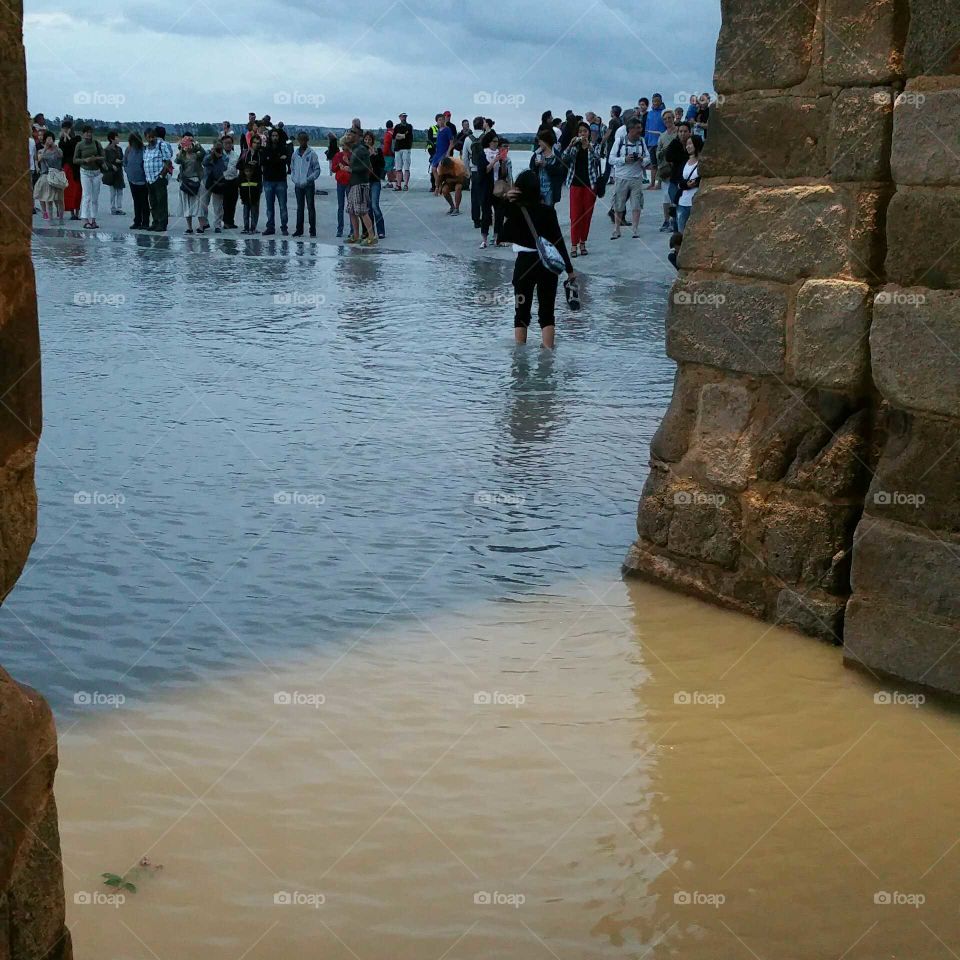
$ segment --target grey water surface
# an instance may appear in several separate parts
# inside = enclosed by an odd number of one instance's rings
[[[39,534],[23,579],[0,612],[5,667],[46,694],[60,716],[71,714],[78,690],[132,694],[154,686],[198,681],[256,658],[265,661],[484,599],[522,600],[570,577],[614,577],[633,534],[636,503],[647,469],[648,443],[669,398],[674,366],[664,355],[662,316],[667,284],[589,278],[580,314],[560,310],[557,353],[541,351],[535,324],[527,348],[514,348],[509,263],[277,241],[199,240],[66,233],[37,236],[34,245],[43,350],[44,430],[38,460]]]

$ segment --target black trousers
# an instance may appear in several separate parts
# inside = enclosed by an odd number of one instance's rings
[[[168,195],[167,190],[168,178],[164,175],[148,185],[149,205],[153,223],[153,227],[165,230],[168,225]]]
[[[297,203],[296,224],[296,232],[303,233],[304,224],[305,206],[309,223],[310,234],[315,235],[316,228],[315,183],[311,182],[301,186],[295,184],[295,194]]]
[[[494,235],[497,239],[502,231],[507,210],[507,201],[498,197],[493,197],[494,225],[493,229]]]
[[[558,275],[544,267],[538,253],[518,253],[513,278],[513,284],[515,296],[515,327],[527,328],[531,322],[533,296],[536,291],[538,303],[538,320],[541,328],[555,325],[555,307],[559,281]]]
[[[224,226],[236,226],[235,219],[239,193],[239,183],[238,179],[224,181],[223,200],[224,207],[223,214]]]
[[[478,185],[478,190],[480,194],[480,207],[481,215],[480,217],[481,229],[484,236],[488,234],[493,221],[493,174],[482,176]]]
[[[471,206],[472,219],[475,226],[479,226],[482,218],[481,207],[481,178],[479,172],[475,171],[471,173],[470,182]]]
[[[129,183],[134,209],[134,226],[145,228],[149,226],[150,221],[149,190],[147,184],[139,184]]]

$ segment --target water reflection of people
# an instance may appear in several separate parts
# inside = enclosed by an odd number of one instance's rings
[[[384,301],[368,297],[369,291],[382,289],[385,282],[383,278],[383,260],[379,257],[356,253],[348,248],[339,248],[341,253],[336,266],[333,287],[343,294],[338,313],[339,318],[344,321],[344,335],[351,340],[363,340],[373,333],[386,326]]]
[[[557,394],[557,375],[554,354],[544,351],[540,352],[535,362],[531,362],[530,355],[524,350],[516,348],[511,370],[510,403],[507,418],[507,428],[512,439],[519,443],[544,442],[550,439],[561,423],[560,404]],[[528,459],[522,459],[529,466]]]

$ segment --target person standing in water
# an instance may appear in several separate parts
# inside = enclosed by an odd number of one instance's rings
[[[552,349],[555,344],[555,308],[559,279],[558,275],[544,265],[537,251],[537,238],[541,237],[554,245],[562,256],[570,282],[575,282],[576,275],[564,240],[555,209],[543,202],[539,175],[530,169],[519,174],[508,195],[508,206],[501,237],[503,241],[512,243],[517,256],[513,276],[515,299],[514,331],[516,344],[525,344],[532,313],[533,296],[536,291],[538,303],[538,318],[542,333],[542,343],[545,348]]]

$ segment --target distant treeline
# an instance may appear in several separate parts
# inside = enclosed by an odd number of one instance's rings
[[[132,131],[142,131],[149,127],[162,126],[167,130],[167,140],[174,140],[188,132],[201,139],[213,139],[219,136],[222,129],[222,123],[199,122],[175,123],[153,120],[112,122],[94,118],[74,117],[74,130],[79,131],[85,124],[92,126],[98,139],[103,139],[109,130],[118,130],[123,136]],[[301,130],[306,131],[313,142],[325,141],[330,132],[339,138],[348,128],[289,123],[284,122],[284,128],[291,137]],[[535,133],[504,133],[499,134],[519,146],[532,145],[535,139]],[[414,129],[414,135],[418,145],[427,141],[427,129]],[[58,130],[61,118],[47,118],[47,127],[52,130]],[[234,130],[238,135],[247,128],[245,121],[234,124]],[[384,127],[371,128],[382,135]]]

